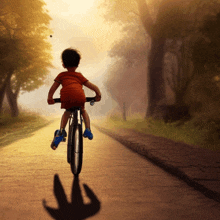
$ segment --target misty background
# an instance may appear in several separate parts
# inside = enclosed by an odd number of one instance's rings
[[[87,106],[90,116],[104,116],[117,113],[125,118],[140,112],[143,118],[151,117],[169,122],[197,118],[205,123],[212,121],[218,126],[220,120],[219,113],[220,101],[219,79],[220,35],[218,26],[220,21],[220,0],[207,1],[197,0],[87,0],[80,1],[60,0],[39,0],[32,2],[25,0],[21,1],[3,0],[0,12],[0,25],[1,37],[0,41],[1,53],[1,96],[0,101],[1,109],[10,109],[13,117],[19,115],[19,108],[37,112],[44,115],[61,114],[60,105],[47,105],[47,95],[55,77],[63,70],[60,56],[63,50],[69,47],[77,48],[82,53],[82,60],[77,70],[102,90],[102,100],[93,107]],[[86,96],[93,96],[91,92],[85,89]],[[59,97],[59,88],[54,97]]]

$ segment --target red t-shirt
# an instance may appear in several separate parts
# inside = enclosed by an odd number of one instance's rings
[[[83,107],[86,100],[85,96],[84,91],[82,88],[83,84],[88,81],[81,73],[75,72],[61,72],[54,80],[62,85],[62,88],[60,92],[61,98],[61,108],[66,108],[64,109],[70,108],[73,106],[81,106]]]

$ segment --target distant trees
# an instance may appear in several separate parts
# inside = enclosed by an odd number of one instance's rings
[[[48,26],[51,19],[44,7],[45,3],[40,0],[31,1],[27,0],[1,0],[0,17],[0,74],[1,78],[0,83],[0,112],[5,94],[6,94],[11,110],[13,116],[17,116],[19,112],[17,103],[17,99],[20,91],[32,91],[42,85],[48,72],[47,68],[52,66],[51,63],[52,58],[50,53],[51,51],[51,45],[46,41],[50,33]]]
[[[115,44],[111,50],[109,54],[115,60],[112,64],[107,71],[107,75],[105,83],[107,89],[111,95],[114,100],[119,104],[121,111],[128,111],[128,108],[132,112],[137,111],[142,112],[146,111],[146,71],[147,67],[146,63],[147,49],[149,45],[144,34],[144,30],[140,28],[131,26],[132,27],[127,28],[127,35],[120,41]]]

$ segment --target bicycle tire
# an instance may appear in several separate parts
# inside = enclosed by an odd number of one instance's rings
[[[71,163],[71,159],[72,153],[71,153],[73,146],[73,132],[74,128],[73,123],[73,118],[68,119],[70,120],[69,123],[68,139],[67,148],[67,162],[70,163]]]
[[[80,173],[82,168],[83,152],[83,147],[82,130],[82,125],[80,124],[76,124],[78,125],[74,126],[74,129],[72,137],[73,143],[73,147],[71,153],[71,169],[72,173],[76,176]]]

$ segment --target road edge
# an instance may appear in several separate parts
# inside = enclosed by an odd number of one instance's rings
[[[176,177],[180,179],[186,183],[191,187],[200,192],[207,197],[214,200],[215,201],[220,203],[220,195],[219,193],[208,188],[189,177],[186,173],[177,167],[174,166],[170,164],[166,163],[166,161],[162,160],[158,157],[149,152],[149,150],[144,146],[146,145],[136,142],[132,142],[128,140],[127,140],[121,135],[117,132],[112,131],[114,130],[104,128],[95,124],[92,125],[101,132],[111,137],[116,140],[120,143],[134,152],[144,157],[149,161],[161,168],[165,171]],[[139,133],[137,132],[133,130],[133,132]]]

